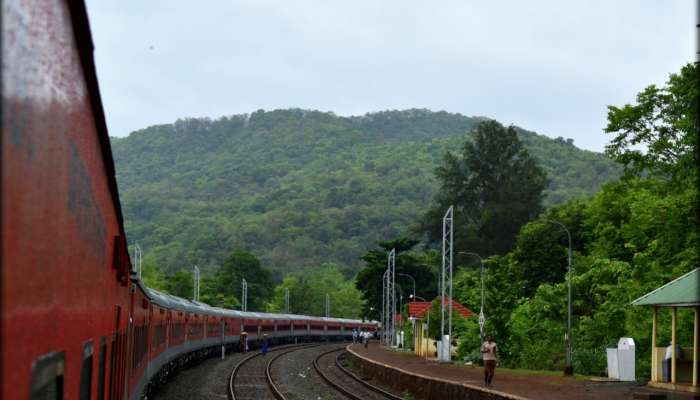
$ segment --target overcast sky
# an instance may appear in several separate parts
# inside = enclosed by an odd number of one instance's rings
[[[171,0],[88,0],[99,82],[111,136],[124,136],[135,130],[185,117],[212,117],[291,107],[332,111],[340,115],[357,115],[387,109],[425,108],[495,118],[506,124],[513,124],[553,137],[573,138],[578,146],[600,152],[609,138],[603,132],[608,104],[620,105],[634,100],[636,93],[650,83],[662,84],[669,74],[694,58],[694,13],[692,0],[511,1],[461,0],[450,1],[322,0],[313,1],[217,0],[179,1]]]

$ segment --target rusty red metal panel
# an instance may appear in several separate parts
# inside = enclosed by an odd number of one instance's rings
[[[118,284],[112,267],[113,237],[124,235],[111,154],[92,61],[92,46],[83,2],[77,1],[44,0],[4,0],[2,4],[2,198],[1,208],[2,260],[2,332],[0,336],[3,351],[1,362],[3,385],[0,397],[10,399],[28,398],[33,365],[43,355],[58,351],[65,353],[64,383],[66,398],[77,398],[82,348],[87,340],[100,344],[100,339],[125,326],[128,314],[121,313],[115,318],[115,305],[128,310],[128,288]],[[97,386],[97,375],[93,379],[93,397]]]

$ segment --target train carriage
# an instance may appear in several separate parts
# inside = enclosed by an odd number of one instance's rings
[[[296,341],[300,338],[305,338],[310,336],[310,317],[300,316],[296,315],[291,324],[292,326],[292,333]]]
[[[293,332],[293,326],[292,324],[294,316],[287,314],[278,314],[278,319],[276,323],[275,337],[278,342],[289,341],[294,337]]]
[[[152,382],[161,383],[173,369],[223,346],[237,344],[244,330],[254,342],[263,331],[277,341],[324,336],[327,328],[323,318],[283,314],[255,313],[221,309],[175,297],[144,286],[131,267],[110,145],[93,62],[93,47],[84,3],[78,0],[31,0],[2,2],[2,130],[1,231],[3,267],[0,271],[2,331],[0,335],[3,384],[0,395],[4,399],[94,399],[127,400],[143,398]],[[335,322],[330,331],[343,330],[341,322]]]

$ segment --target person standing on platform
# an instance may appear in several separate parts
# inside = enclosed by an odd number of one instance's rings
[[[239,338],[239,349],[241,353],[246,353],[248,349],[247,338],[247,334],[246,332],[242,332]]]
[[[673,355],[673,349],[672,342],[669,342],[669,346],[667,346],[662,366],[662,370],[663,378],[665,382],[671,382],[671,367]],[[682,353],[680,345],[676,343],[676,360],[682,359]]]
[[[353,344],[355,344],[357,343],[358,333],[356,328],[353,328],[352,336]]]
[[[268,341],[267,334],[264,334],[263,337],[261,351],[262,356],[264,356],[267,354],[269,345]]]
[[[365,331],[362,336],[363,340],[364,347],[367,348],[368,348],[369,337],[370,335],[369,331]]]
[[[492,382],[495,372],[496,364],[498,356],[498,351],[497,346],[493,339],[491,335],[487,335],[486,340],[482,345],[481,348],[482,359],[484,363],[484,382],[485,386],[491,386]]]

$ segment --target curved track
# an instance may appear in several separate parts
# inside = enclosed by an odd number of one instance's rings
[[[318,346],[311,344],[285,346],[272,349],[267,353],[279,353],[272,356],[262,356],[261,352],[256,352],[240,361],[234,368],[229,379],[229,389],[228,393],[231,400],[243,400],[250,399],[254,400],[273,399],[285,400],[285,398],[281,393],[275,384],[270,373],[272,363],[282,355],[304,348]]]
[[[272,367],[276,360],[290,353],[319,346],[319,344],[301,344],[284,346],[272,349],[268,354],[275,353],[264,357],[259,351],[244,358],[236,365],[230,375],[228,395],[231,400],[288,400],[280,387],[285,385],[276,383],[272,371]],[[338,392],[337,398],[358,400],[381,399],[400,400],[404,398],[376,386],[370,384],[343,366],[341,360],[346,353],[344,348],[335,348],[313,356],[312,364],[315,371],[322,380]],[[287,391],[288,395],[294,398],[298,397]],[[309,364],[303,364],[302,368]]]
[[[335,349],[322,353],[313,361],[314,368],[321,378],[345,396],[353,400],[382,399],[402,400],[403,398],[387,391],[379,387],[372,385],[365,381],[343,366],[340,359],[346,353],[344,349]],[[334,358],[333,353],[338,353]]]

